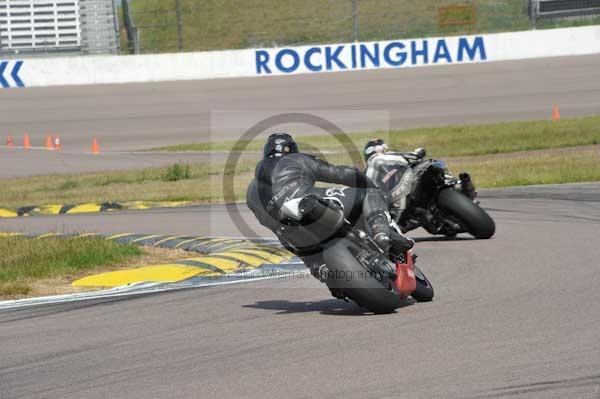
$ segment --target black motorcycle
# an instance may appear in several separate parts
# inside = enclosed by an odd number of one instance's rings
[[[289,250],[299,256],[310,269],[313,276],[327,285],[334,297],[345,300],[349,299],[377,314],[393,312],[409,294],[417,301],[431,301],[434,295],[433,288],[427,278],[414,264],[415,257],[411,252],[395,257],[384,252],[365,232],[361,221],[354,226],[344,217],[344,213],[337,203],[309,195],[286,202],[281,210],[282,220],[274,221],[263,208],[252,209],[258,220],[275,232],[282,244]],[[260,204],[255,180],[248,189],[248,198],[256,198],[250,204]]]
[[[479,205],[475,198],[476,194],[469,175],[463,172],[458,179],[450,173],[444,161],[424,158],[427,153],[422,148],[409,153],[394,153],[390,156],[384,155],[374,161],[368,161],[367,176],[380,176],[377,182],[388,194],[391,215],[404,233],[421,226],[431,234],[453,237],[460,233],[467,232],[478,239],[489,239],[495,234],[495,222]],[[402,161],[394,164],[394,158]]]

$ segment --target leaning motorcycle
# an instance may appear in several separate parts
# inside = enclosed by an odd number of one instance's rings
[[[411,252],[395,257],[382,250],[366,233],[361,220],[354,226],[344,216],[343,210],[334,202],[309,195],[304,197],[287,201],[281,209],[281,220],[275,222],[263,208],[252,209],[258,220],[264,225],[272,229],[286,248],[301,258],[316,278],[327,285],[334,297],[345,300],[350,299],[359,305],[377,314],[392,313],[409,295],[418,301],[431,301],[434,295],[433,288],[427,277],[413,264],[416,257]],[[257,183],[253,180],[248,190],[248,198],[258,195]],[[261,202],[257,200],[249,202],[256,204]]]
[[[431,234],[453,237],[460,233],[466,232],[478,239],[489,239],[495,234],[495,223],[488,213],[483,210],[475,200],[476,192],[472,190],[466,190],[468,184],[472,184],[469,175],[463,172],[458,179],[450,173],[444,161],[424,158],[427,153],[422,148],[409,153],[395,153],[391,156],[376,156],[369,160],[366,173],[370,177],[377,176],[376,183],[387,193],[390,204],[390,212],[403,233],[422,227]]]

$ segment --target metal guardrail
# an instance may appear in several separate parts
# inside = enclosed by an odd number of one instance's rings
[[[600,0],[530,0],[529,8],[532,25],[535,28],[537,20],[541,18],[572,17],[590,15],[600,15]]]

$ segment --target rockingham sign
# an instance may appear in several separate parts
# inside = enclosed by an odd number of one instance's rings
[[[600,26],[582,27],[466,36],[318,45],[277,48],[252,49],[206,52],[125,56],[84,56],[76,57],[0,60],[0,89],[43,86],[104,84],[248,77],[268,77],[278,75],[329,73],[363,70],[437,66],[442,65],[487,62],[558,56],[569,56],[600,53]]]
[[[434,39],[358,43],[292,48],[270,49],[261,49],[255,51],[256,75],[269,75],[275,72],[280,74],[326,72],[383,68],[394,68],[467,62],[479,62],[487,60],[486,41],[484,35],[474,37],[458,37]]]

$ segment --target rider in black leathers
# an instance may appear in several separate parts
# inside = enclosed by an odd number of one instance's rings
[[[346,166],[334,166],[311,155],[299,153],[297,145],[290,135],[283,133],[276,133],[269,137],[264,148],[264,159],[257,165],[255,173],[258,195],[248,195],[248,205],[262,224],[274,231],[279,227],[280,211],[284,203],[292,199],[311,195],[337,202],[343,210],[345,216],[351,223],[355,223],[364,214],[368,232],[381,248],[397,254],[404,253],[414,246],[414,241],[403,236],[390,226],[387,202],[382,193],[365,174],[352,167]],[[315,188],[315,182],[322,182],[343,185],[348,187],[322,188]]]

